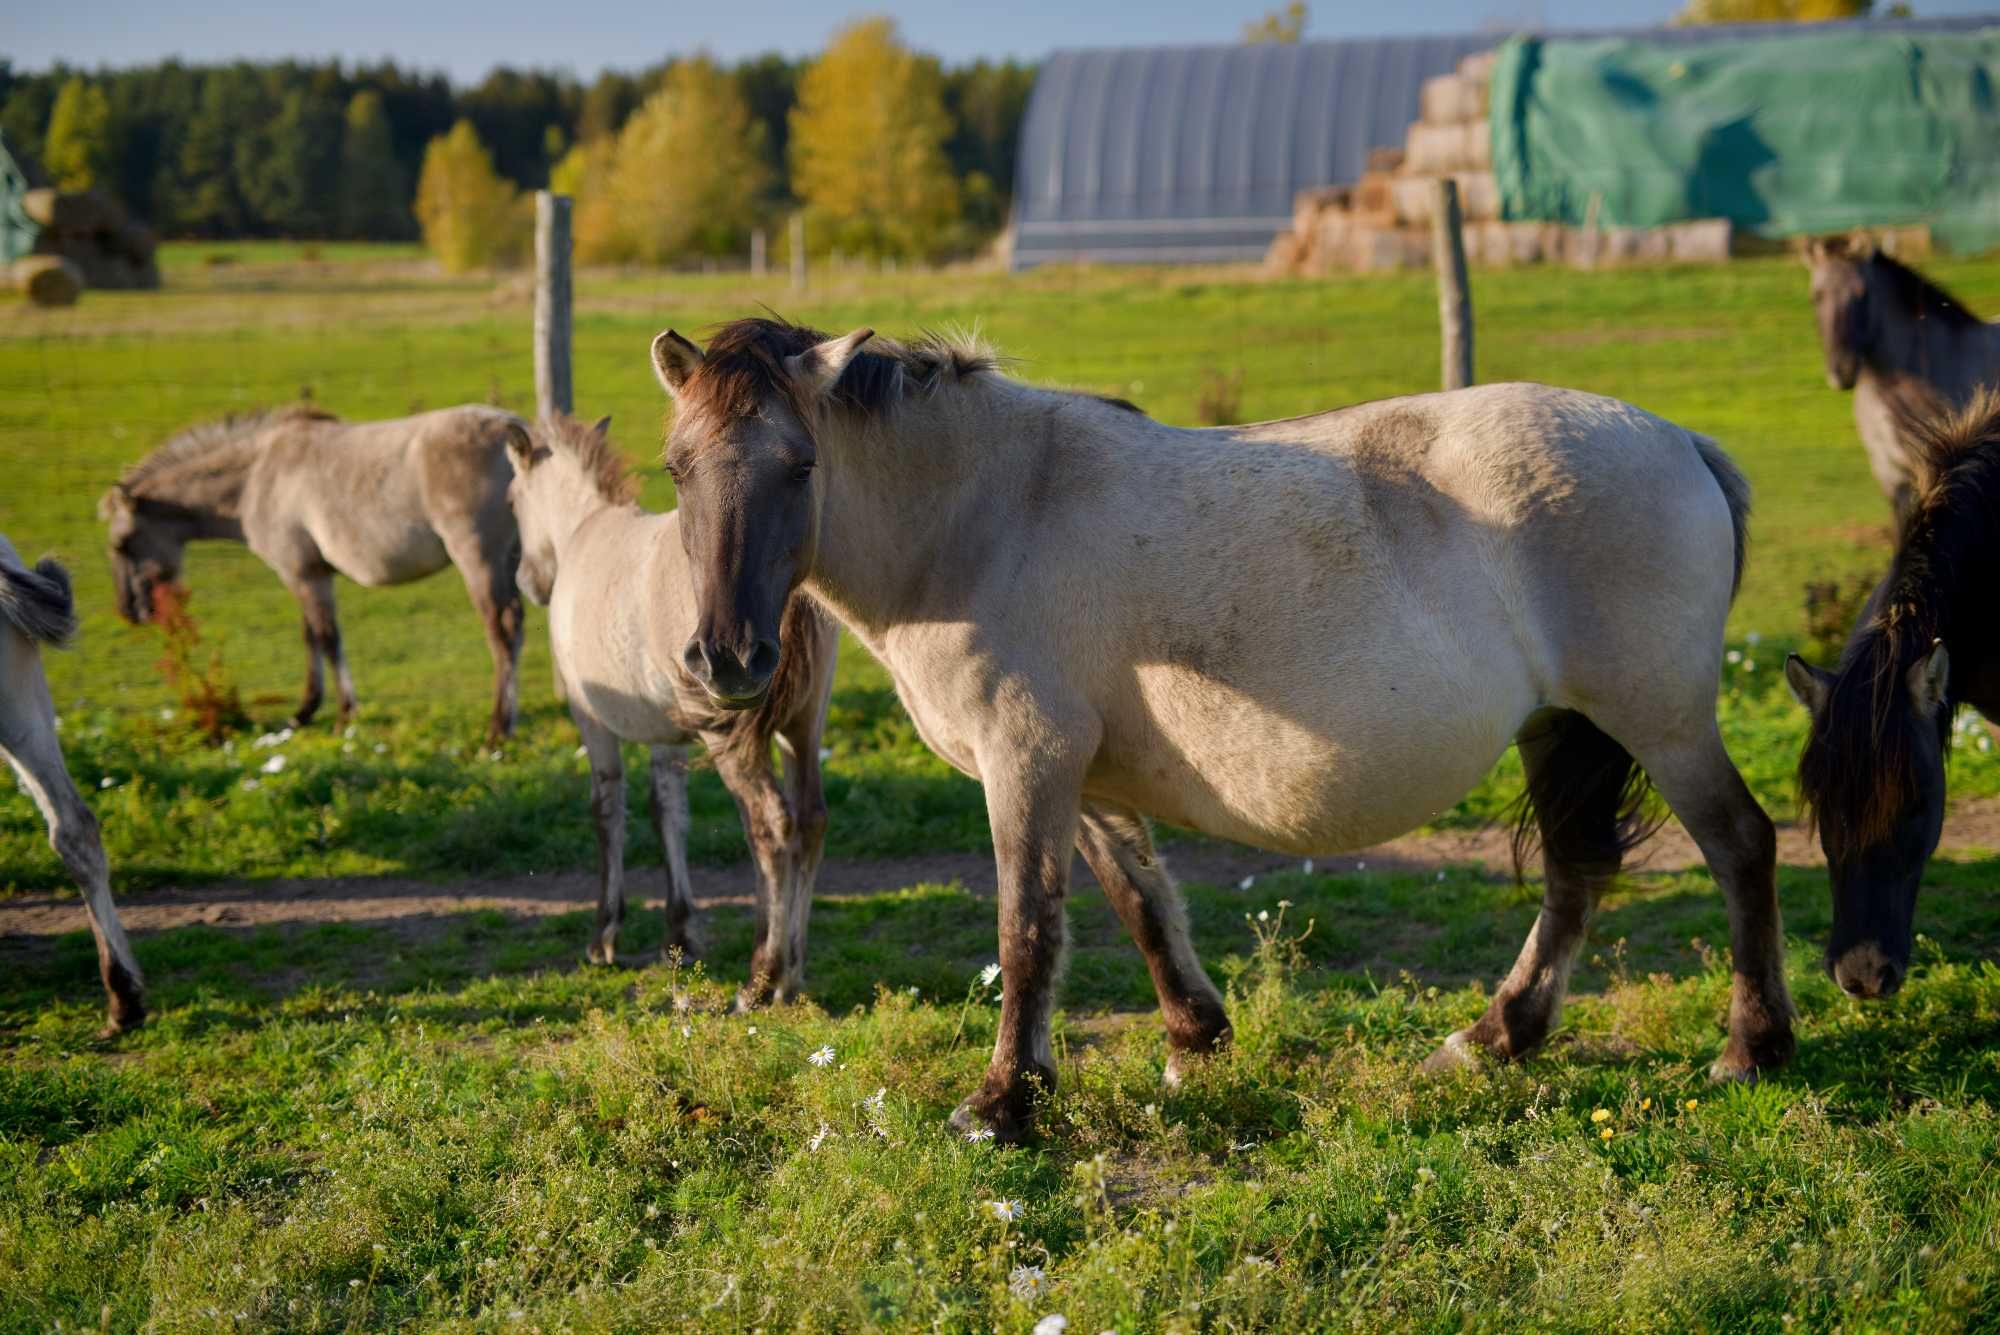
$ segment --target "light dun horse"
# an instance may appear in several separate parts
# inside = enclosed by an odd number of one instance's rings
[[[794,594],[783,609],[770,687],[748,708],[714,702],[682,666],[682,649],[695,627],[696,614],[676,515],[646,513],[634,503],[631,482],[606,433],[609,419],[593,428],[564,417],[537,424],[534,434],[510,426],[511,496],[523,539],[519,586],[535,602],[548,605],[552,653],[589,758],[602,873],[598,918],[589,958],[611,964],[624,911],[623,853],[626,803],[620,740],[651,744],[651,812],[666,859],[666,950],[690,953],[693,904],[686,864],[688,743],[700,739],[737,804],[758,874],[756,939],[742,1005],[793,999],[803,983],[807,920],[827,823],[820,771],[820,746],[837,650],[837,628],[806,594]],[[773,766],[773,741],[784,756],[782,778]]]
[[[1833,888],[1833,923],[1825,960],[1831,976],[1849,994],[1870,999],[1895,993],[1908,970],[1917,895],[1924,870],[1941,836],[1946,794],[1945,766],[1957,707],[1969,703],[1989,720],[2000,721],[2000,628],[1994,617],[1993,590],[2000,585],[2000,391],[1988,390],[1957,414],[1919,397],[1894,401],[1899,434],[1913,445],[1919,488],[1891,567],[1866,606],[1834,672],[1812,667],[1794,654],[1786,663],[1787,680],[1813,717],[1799,772],[1801,792],[1818,825]]]
[[[0,748],[48,825],[52,846],[83,892],[109,1006],[108,1035],[138,1026],[145,1017],[142,976],[115,909],[97,823],[67,773],[56,731],[55,715],[40,656],[41,645],[63,645],[73,635],[76,623],[69,575],[52,559],[29,568],[4,536],[0,534]]]
[[[456,564],[484,626],[497,677],[488,737],[511,733],[516,713],[516,670],[522,635],[521,604],[513,582],[519,542],[505,493],[511,474],[505,452],[506,433],[521,420],[498,409],[470,405],[385,421],[346,424],[330,414],[302,406],[230,418],[189,429],[154,450],[101,498],[99,516],[106,522],[121,614],[136,624],[153,616],[153,588],[179,577],[185,544],[194,538],[243,541],[280,576],[302,606],[308,659],[306,686],[292,722],[303,726],[323,700],[323,663],[334,670],[343,723],[357,705],[336,619],[333,576],[337,573],[370,587],[409,583]]]
[[[1900,381],[1911,381],[1954,408],[1967,405],[1981,386],[2000,382],[2000,323],[1984,323],[1947,292],[1861,237],[1814,240],[1806,255],[1829,385],[1854,392],[1854,415],[1874,477],[1901,521],[1911,511],[1917,485],[1912,443],[1900,434],[1894,401]]]
[[[705,353],[670,330],[654,341],[655,370],[678,406],[664,456],[676,480],[698,618],[685,655],[696,678],[730,702],[754,698],[772,677],[780,610],[796,585],[816,595],[886,664],[926,744],[985,786],[998,866],[1004,998],[989,1072],[953,1121],[1020,1136],[1037,1086],[1055,1080],[1049,1040],[1073,844],[1083,855],[1149,962],[1174,1054],[1167,1077],[1230,1036],[1221,996],[1192,950],[1177,892],[1152,843],[1145,816],[1297,854],[1351,849],[1398,834],[1445,811],[1516,741],[1544,846],[1546,885],[1541,917],[1483,1017],[1445,1042],[1434,1065],[1528,1052],[1550,1032],[1596,899],[1642,831],[1634,801],[1648,775],[1699,843],[1730,904],[1735,975],[1727,1044],[1712,1074],[1743,1079],[1788,1060],[1793,1046],[1774,885],[1775,833],[1723,749],[1714,714],[1726,616],[1743,560],[1747,485],[1715,443],[1621,402],[1537,385],[1501,385],[1366,404],[1306,418],[1206,431],[1170,429],[1118,403],[1014,383],[980,351],[929,338],[907,347],[751,319],[721,329]]]

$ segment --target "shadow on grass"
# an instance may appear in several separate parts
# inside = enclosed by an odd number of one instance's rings
[[[156,1012],[222,1003],[225,1014],[189,1023],[255,1025],[260,1014],[311,997],[373,997],[367,1004],[427,1007],[488,980],[579,974],[593,979],[584,990],[612,1005],[657,960],[662,931],[651,878],[639,876],[620,941],[621,967],[605,970],[581,965],[592,909],[520,917],[489,908],[414,914],[368,922],[315,922],[247,927],[201,924],[133,935]],[[1248,916],[1288,903],[1287,923],[1304,930],[1302,988],[1364,992],[1400,980],[1447,990],[1492,984],[1506,971],[1535,917],[1537,889],[1474,874],[1309,876],[1295,871],[1262,876],[1252,892],[1191,883],[1185,892],[1196,949],[1218,978],[1252,952]],[[926,884],[884,893],[816,901],[811,929],[808,993],[833,1014],[865,1004],[882,988],[950,1003],[997,951],[993,906],[957,885]],[[1685,979],[1708,973],[1729,935],[1722,897],[1703,873],[1636,877],[1606,901],[1595,921],[1573,987],[1577,993],[1597,993],[1624,978]],[[1151,1011],[1156,1003],[1144,964],[1101,895],[1084,880],[1069,904],[1071,950],[1062,1003],[1073,1012]],[[2000,941],[2000,908],[1992,860],[1935,863],[1918,914],[1930,959],[1991,960]],[[81,931],[9,945],[9,980],[0,1001],[0,1031],[24,1027],[45,1007],[96,1006],[94,954],[89,935]],[[701,965],[709,977],[731,985],[744,980],[754,934],[749,908],[722,904],[702,915]],[[1779,888],[1793,951],[1816,959],[1829,919],[1824,873],[1785,868]],[[531,987],[452,1021],[575,1018],[575,980],[549,993],[545,1012]]]

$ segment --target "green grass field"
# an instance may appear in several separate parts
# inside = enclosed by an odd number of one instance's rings
[[[700,970],[578,970],[586,918],[455,914],[417,934],[375,920],[288,930],[198,925],[139,937],[158,1015],[145,1031],[102,1047],[87,935],[15,955],[0,995],[0,1329],[131,1328],[1024,1328],[1057,1311],[1078,1331],[1550,1326],[1964,1328],[2000,1322],[2000,1199],[1992,1182],[2000,1059],[2000,901],[1988,861],[1937,864],[1920,907],[1921,960],[1899,999],[1863,1010],[1837,995],[1815,966],[1828,915],[1822,872],[1782,872],[1802,1052],[1794,1068],[1753,1090],[1705,1086],[1729,983],[1722,905],[1704,873],[1637,877],[1609,903],[1563,1030],[1548,1054],[1502,1072],[1418,1085],[1410,1069],[1505,970],[1533,914],[1531,893],[1478,874],[1287,876],[1189,891],[1202,953],[1231,988],[1238,1046],[1171,1094],[1143,967],[1095,895],[1071,903],[1075,950],[1059,1029],[1063,1090],[1035,1149],[1011,1153],[952,1139],[941,1118],[976,1079],[996,1008],[973,978],[994,949],[991,907],[950,884],[824,902],[815,916],[810,1004],[746,1019],[719,1013],[749,954],[746,915],[721,909]],[[94,501],[122,467],[179,425],[304,394],[357,418],[476,400],[529,407],[528,290],[516,279],[443,280],[409,248],[169,247],[163,294],[93,293],[65,312],[0,305],[0,532],[71,564],[85,617],[80,647],[47,660],[73,773],[94,801],[120,890],[302,876],[465,878],[591,866],[586,777],[531,616],[521,735],[496,755],[476,747],[491,677],[481,635],[453,575],[395,591],[342,590],[344,628],[364,707],[350,736],[323,724],[287,741],[279,775],[247,731],[219,749],[195,739],[156,669],[157,638],[116,621]],[[655,458],[664,403],[644,358],[649,338],[770,307],[828,328],[978,325],[1028,378],[1130,397],[1161,419],[1190,424],[1210,383],[1240,373],[1244,421],[1432,387],[1437,373],[1434,294],[1425,276],[1275,283],[1228,271],[836,276],[797,298],[780,278],[584,274],[576,330],[579,412],[610,415],[654,505],[672,504]],[[1721,704],[1728,743],[1762,801],[1783,818],[1803,723],[1776,670],[1804,634],[1803,583],[1873,574],[1886,560],[1886,509],[1869,482],[1845,397],[1824,387],[1800,268],[1774,259],[1711,269],[1476,274],[1480,378],[1556,381],[1620,396],[1723,440],[1757,485],[1758,509]],[[847,644],[828,736],[832,857],[984,849],[980,792],[923,751],[879,667]],[[303,673],[295,606],[246,551],[193,548],[194,612],[262,729],[289,713]],[[30,804],[0,792],[0,901],[66,885]],[[733,808],[709,773],[694,786],[696,857],[740,858]],[[2000,261],[1938,261],[1931,271],[1978,310],[2000,311]],[[1952,761],[1955,798],[2000,793],[2000,760],[1972,741]],[[1511,757],[1447,821],[1485,822],[1514,794]],[[632,861],[658,863],[635,785]],[[625,944],[657,942],[657,923],[640,914]]]

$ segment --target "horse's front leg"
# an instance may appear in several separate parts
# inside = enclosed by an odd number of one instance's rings
[[[792,879],[796,833],[792,810],[773,769],[768,736],[748,745],[724,733],[705,738],[718,773],[737,804],[757,876],[755,893],[756,927],[747,985],[738,993],[738,1010],[795,999],[803,987],[803,957],[792,948],[803,943],[804,924],[795,920],[795,905],[787,889]]]
[[[1077,830],[1083,767],[1058,748],[1053,755],[1034,745],[1021,744],[1009,758],[1012,768],[999,770],[981,760],[998,871],[1000,963],[1004,989],[993,1055],[981,1087],[952,1114],[951,1125],[968,1135],[989,1129],[1000,1143],[1019,1143],[1029,1129],[1036,1099],[1053,1093],[1057,1081],[1049,1031],[1066,941],[1066,897]]]

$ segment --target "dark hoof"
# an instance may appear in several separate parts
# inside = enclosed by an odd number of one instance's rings
[[[146,1018],[146,1011],[143,1004],[134,1002],[128,1005],[113,1005],[106,1024],[98,1033],[97,1038],[105,1040],[112,1039],[142,1027]]]
[[[1487,1056],[1485,1049],[1472,1037],[1472,1030],[1468,1028],[1453,1033],[1420,1065],[1420,1073],[1427,1076],[1437,1076],[1459,1071],[1477,1070],[1481,1068]]]
[[[981,1099],[975,1098],[960,1105],[949,1117],[948,1124],[959,1135],[971,1141],[989,1140],[999,1145],[1013,1146],[1023,1143],[1029,1131],[1029,1119],[1023,1114],[1014,1112],[1003,1104],[982,1104]]]
[[[597,942],[586,948],[585,959],[588,964],[601,967],[612,967],[617,963],[615,944],[610,942]]]
[[[1794,1055],[1796,1043],[1793,1035],[1789,1029],[1753,1040],[1730,1039],[1721,1056],[1709,1068],[1709,1079],[1715,1083],[1756,1084],[1761,1078],[1785,1066]]]

